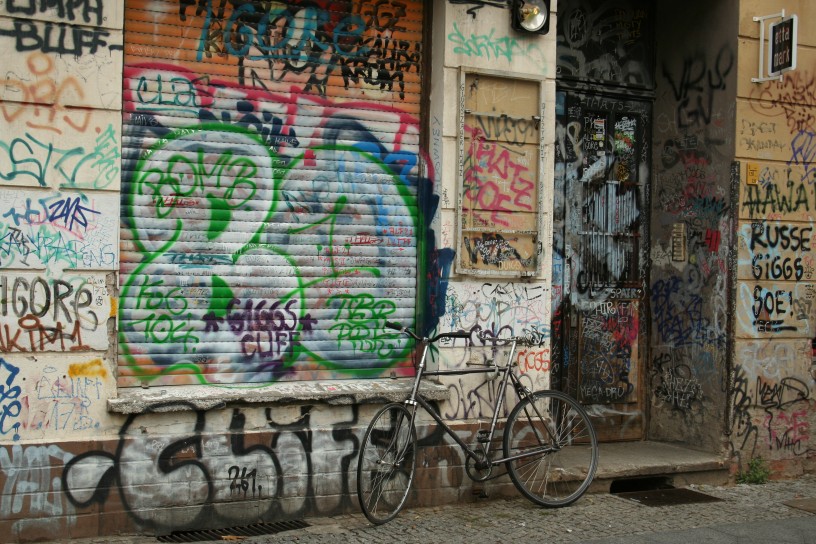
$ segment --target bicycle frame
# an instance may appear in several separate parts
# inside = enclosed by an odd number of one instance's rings
[[[509,354],[503,367],[496,363],[497,357],[488,365],[468,365],[464,368],[431,371],[426,366],[431,345],[444,338],[471,339],[472,333],[462,331],[442,333],[427,338],[400,324],[386,321],[385,327],[414,338],[418,358],[413,386],[404,402],[391,402],[379,409],[366,428],[358,456],[357,475],[357,492],[361,507],[367,519],[377,525],[395,518],[408,499],[417,463],[416,411],[421,406],[465,454],[464,470],[471,480],[482,482],[501,476],[505,473],[493,475],[493,467],[504,464],[511,481],[518,491],[535,504],[553,507],[566,506],[580,498],[592,482],[598,463],[597,437],[587,412],[575,399],[559,391],[542,390],[532,391],[523,385],[514,360],[517,344],[527,345],[529,341],[523,337],[492,338],[485,334],[478,335],[481,340],[494,343],[492,347],[509,346]],[[421,393],[420,386],[425,376],[449,376],[491,373],[495,380],[501,374],[489,429],[478,428],[475,442],[466,443]],[[500,417],[506,406],[508,392],[511,382],[520,402],[510,410],[502,426],[502,454],[491,452]]]
[[[491,459],[490,454],[490,448],[495,432],[499,417],[499,413],[506,400],[508,382],[512,382],[514,388],[520,400],[524,398],[531,393],[521,382],[512,370],[514,366],[512,362],[517,343],[515,339],[509,342],[510,352],[507,358],[507,364],[501,367],[494,365],[483,368],[440,370],[431,371],[426,369],[426,359],[432,342],[427,338],[421,338],[422,350],[412,390],[409,396],[404,402],[412,412],[412,417],[416,415],[416,408],[418,403],[464,451],[466,455],[474,460],[476,468],[487,468],[487,466],[497,466],[515,460],[558,449],[544,444],[539,448],[518,455]],[[461,439],[442,418],[442,417],[419,392],[419,388],[422,378],[426,376],[442,376],[476,374],[487,374],[496,373],[502,375],[498,397],[494,408],[486,438],[476,438],[482,445],[485,460],[479,460],[479,452]],[[550,431],[546,428],[551,443],[556,443]]]

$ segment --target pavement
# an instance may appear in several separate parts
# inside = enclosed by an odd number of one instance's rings
[[[406,509],[390,522],[380,526],[370,525],[361,513],[303,520],[305,527],[267,535],[243,538],[226,535],[220,541],[247,544],[309,543],[320,544],[394,543],[401,542],[438,544],[473,543],[503,543],[680,544],[731,544],[736,543],[767,544],[816,544],[816,474],[802,476],[795,480],[775,481],[764,484],[739,484],[731,486],[689,485],[685,489],[703,494],[707,502],[679,502],[671,505],[653,506],[618,494],[604,493],[587,494],[571,506],[557,509],[540,508],[520,497],[516,499],[484,499],[439,507]],[[55,541],[64,544],[144,544],[160,542],[156,537],[139,536]]]

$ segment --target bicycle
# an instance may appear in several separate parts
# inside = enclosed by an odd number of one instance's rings
[[[480,340],[492,341],[496,345],[510,345],[506,365],[500,366],[493,360],[490,364],[467,368],[429,371],[425,368],[430,345],[444,338],[471,338],[471,333],[458,332],[440,333],[431,338],[418,336],[415,332],[397,323],[386,322],[385,327],[412,337],[421,347],[422,354],[417,365],[412,389],[405,401],[389,403],[376,413],[366,430],[358,457],[357,478],[357,491],[362,511],[368,520],[375,524],[386,523],[395,517],[406,503],[416,468],[417,437],[415,423],[418,406],[422,407],[461,448],[466,457],[465,470],[473,481],[482,481],[503,475],[492,476],[493,467],[505,465],[513,484],[527,499],[542,506],[557,507],[569,505],[581,497],[591,484],[597,468],[599,455],[596,433],[586,411],[575,399],[560,391],[548,390],[530,391],[512,370],[518,365],[512,360],[518,344],[531,344],[521,337],[497,338],[479,335]],[[453,431],[420,393],[420,384],[425,377],[469,374],[494,373],[501,379],[489,429],[477,431],[476,443],[472,448]],[[507,397],[508,383],[512,383],[519,400],[504,422],[501,456],[496,457],[490,448],[499,423],[499,416]]]

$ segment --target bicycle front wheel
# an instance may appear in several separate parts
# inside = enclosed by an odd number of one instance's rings
[[[516,488],[528,499],[543,506],[554,507],[566,506],[577,500],[587,489],[591,483],[597,468],[599,454],[596,433],[585,409],[572,397],[557,391],[538,391],[523,399],[512,411],[507,421],[503,440],[504,456],[512,459],[507,462],[508,472]]]
[[[368,520],[375,524],[382,524],[394,518],[405,504],[413,479],[416,462],[416,433],[411,412],[403,404],[393,403],[387,405],[377,413],[367,428],[359,454],[357,473],[357,491],[362,510]]]

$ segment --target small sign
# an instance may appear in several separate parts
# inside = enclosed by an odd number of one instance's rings
[[[770,34],[769,44],[768,75],[775,76],[787,71],[792,70],[796,68],[796,62],[798,18],[795,14],[776,23],[771,24],[769,28]]]
[[[755,163],[747,163],[746,168],[746,183],[750,185],[755,185],[758,183],[759,175],[759,165]]]
[[[671,245],[672,261],[682,262],[687,260],[687,242],[686,223],[676,223],[672,226]]]

